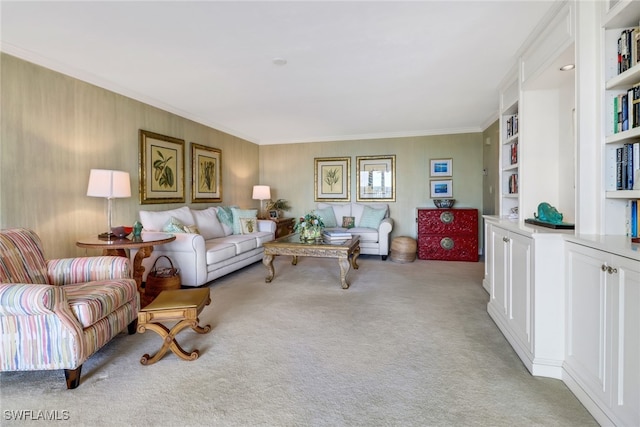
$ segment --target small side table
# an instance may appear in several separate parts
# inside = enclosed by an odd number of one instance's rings
[[[133,277],[136,281],[138,289],[141,295],[145,292],[142,288],[142,277],[145,270],[141,260],[150,256],[153,250],[153,246],[168,243],[176,239],[175,235],[167,234],[155,234],[150,236],[143,236],[139,238],[123,238],[101,239],[96,236],[79,239],[76,243],[78,247],[98,249],[103,249],[103,255],[122,256],[127,257],[126,249],[138,249],[133,262]]]
[[[277,239],[284,236],[294,233],[294,228],[295,222],[294,218],[276,218],[274,219],[270,219],[276,223],[276,229],[275,238]]]
[[[169,349],[183,360],[191,361],[199,358],[199,351],[196,349],[189,353],[180,346],[176,340],[176,336],[183,329],[190,326],[196,333],[205,334],[211,330],[211,325],[199,326],[198,316],[206,305],[209,305],[211,301],[209,288],[162,291],[154,301],[138,312],[138,332],[143,333],[149,329],[159,334],[163,341],[162,347],[152,357],[145,353],[139,362],[144,365],[149,365],[158,361]],[[160,322],[175,322],[179,322],[170,330]]]

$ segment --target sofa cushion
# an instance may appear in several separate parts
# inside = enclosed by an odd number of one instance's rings
[[[216,210],[218,218],[223,228],[225,237],[233,233],[233,216],[232,207],[222,206],[218,206]]]
[[[378,242],[379,238],[379,234],[377,229],[367,228],[355,227],[348,230],[351,234],[360,236],[360,242]]]
[[[118,308],[128,302],[135,299],[138,291],[134,282],[128,279],[115,280],[93,281],[88,283],[72,284],[63,285],[70,306],[73,313],[84,328],[91,326],[101,319],[113,312]]]
[[[205,244],[206,252],[206,261],[207,265],[210,265],[218,263],[234,257],[236,254],[236,247],[233,243],[227,242],[222,241],[223,238],[218,238],[216,239],[207,241]]]
[[[207,240],[225,236],[225,233],[218,217],[217,209],[211,207],[203,210],[192,210],[193,217],[201,235]]]
[[[326,207],[321,209],[317,209],[316,212],[322,219],[324,223],[325,227],[337,227],[337,223],[335,214],[333,209],[330,205]]]
[[[240,209],[232,206],[231,210],[233,215],[233,234],[242,234],[242,231],[240,219],[243,218],[251,218],[257,221],[257,209]]]
[[[377,230],[384,217],[387,211],[383,209],[375,209],[369,206],[364,206],[363,213],[358,224],[357,223],[358,227],[367,228],[372,228]]]
[[[347,203],[348,204],[336,204],[318,203],[317,206],[318,209],[323,209],[327,207],[331,207],[333,209],[336,220],[341,220],[342,217],[347,216],[352,216],[351,209],[351,204]]]
[[[177,209],[162,211],[146,211],[142,210],[139,212],[140,220],[143,225],[143,228],[147,231],[162,231],[164,226],[172,217],[176,219],[181,223],[187,225],[191,225],[195,224],[194,218],[189,207],[185,206]]]
[[[224,237],[216,240],[222,243],[227,243],[235,245],[235,255],[240,254],[251,250],[257,248],[257,241],[255,235],[234,234],[234,235]]]
[[[364,213],[365,207],[368,207],[374,209],[378,209],[383,210],[384,214],[383,218],[388,216],[388,204],[381,204],[369,205],[354,203],[352,206],[352,214],[355,218],[355,225],[359,225],[362,217]]]

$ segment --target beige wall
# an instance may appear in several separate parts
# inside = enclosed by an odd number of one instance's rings
[[[483,167],[485,172],[484,176],[483,191],[483,215],[496,215],[499,211],[499,143],[499,121],[497,120],[484,131],[482,136],[483,142]]]
[[[191,159],[190,142],[222,149],[223,203],[244,206],[258,206],[251,198],[251,186],[258,181],[258,146],[254,144],[172,114],[2,53],[1,61],[0,206],[0,227],[30,227],[42,237],[47,258],[83,255],[86,251],[75,246],[76,238],[96,234],[106,230],[106,201],[86,196],[89,171],[93,168],[117,169],[130,172],[133,198],[114,200],[113,225],[133,224],[141,208],[138,197],[138,130],[143,129],[185,140],[185,197],[188,205],[191,197],[190,178]],[[176,204],[163,205],[142,205],[143,209],[158,210],[181,206]],[[198,208],[210,204],[196,204]]]
[[[482,158],[483,152],[482,133],[461,134],[367,140],[260,146],[260,172],[261,184],[271,185],[273,198],[283,198],[290,201],[293,210],[286,215],[297,217],[314,208],[314,157],[351,157],[351,201],[356,202],[356,156],[396,154],[396,202],[389,202],[391,214],[395,221],[395,226],[391,236],[407,236],[416,237],[415,226],[415,208],[420,207],[433,207],[429,192],[429,158],[453,158],[453,196],[457,200],[456,207],[468,207],[475,208],[482,212],[482,198],[483,186],[482,173],[483,163]]]
[[[396,222],[393,236],[407,235],[415,237],[415,207],[433,207],[429,195],[429,158],[453,158],[453,191],[457,207],[483,208],[483,133],[401,138],[260,146],[147,105],[7,55],[0,56],[2,92],[0,126],[0,227],[31,227],[42,237],[47,257],[62,257],[86,254],[85,250],[75,247],[76,238],[97,234],[106,228],[105,200],[85,196],[90,168],[123,169],[131,174],[133,198],[114,200],[114,224],[131,224],[136,220],[140,209],[159,210],[178,207],[178,204],[140,205],[138,198],[138,130],[143,129],[185,140],[186,204],[190,205],[190,142],[222,149],[223,204],[235,204],[244,207],[257,207],[259,203],[251,199],[252,186],[259,183],[271,185],[273,198],[286,198],[294,208],[288,215],[299,216],[314,208],[314,157],[351,157],[351,200],[356,201],[355,156],[396,154],[396,202],[390,203],[392,215]],[[194,204],[197,209],[211,204]]]

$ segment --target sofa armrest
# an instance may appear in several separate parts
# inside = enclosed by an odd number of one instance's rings
[[[394,223],[392,218],[387,217],[382,220],[378,228],[378,231],[380,235],[386,234],[387,235],[392,231]]]
[[[387,217],[383,219],[379,226],[378,230],[378,234],[380,253],[386,256],[389,252],[390,244],[390,240],[389,236],[393,228],[394,223],[392,218]]]
[[[145,268],[143,276],[143,281],[145,281],[148,274],[151,270],[156,259],[160,256],[166,256],[170,258],[174,266],[179,269],[179,274],[181,278],[181,284],[187,286],[199,286],[207,282],[207,273],[206,252],[205,241],[202,235],[189,233],[175,233],[176,239],[168,243],[155,246],[149,258],[143,259],[142,263]],[[156,233],[165,235],[166,233],[153,232],[143,232],[144,236]],[[132,260],[137,251],[132,250],[130,255]]]
[[[131,264],[127,258],[118,256],[98,256],[94,257],[82,257],[48,260],[47,263],[47,272],[50,283],[54,285],[62,285],[74,283],[81,283],[100,280],[123,279],[131,278]]]
[[[275,222],[270,220],[260,220],[260,218],[257,222],[258,226],[258,231],[265,232],[269,232],[275,234],[277,226]]]
[[[43,284],[11,284],[0,284],[0,316],[5,315],[17,316],[28,315],[41,315],[52,314],[55,303],[55,296],[56,286]]]

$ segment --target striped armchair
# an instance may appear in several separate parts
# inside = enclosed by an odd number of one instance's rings
[[[16,371],[64,369],[68,390],[79,386],[82,363],[127,327],[130,334],[135,333],[139,303],[139,295],[135,281],[131,277],[130,263],[127,258],[106,256],[45,260],[40,239],[33,231],[25,229],[0,229],[0,371]]]

